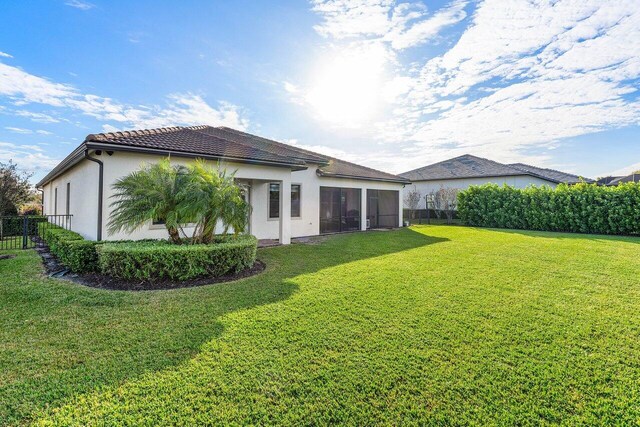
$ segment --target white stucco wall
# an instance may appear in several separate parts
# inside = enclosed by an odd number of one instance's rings
[[[93,240],[97,238],[98,175],[99,166],[95,163],[83,160],[72,168],[43,187],[44,199],[44,214],[49,215],[66,215],[67,195],[67,183],[70,183],[70,193],[69,214],[73,215],[71,219],[71,229],[79,233],[85,238]],[[56,187],[58,192],[57,203],[57,211],[54,205]]]
[[[423,181],[417,181],[405,187],[403,194],[405,195],[416,188],[421,194],[423,198],[420,208],[424,208],[424,196],[432,192],[438,191],[441,187],[450,188],[465,189],[473,185],[481,185],[491,183],[501,185],[505,184],[517,188],[525,188],[530,185],[539,186],[545,185],[555,189],[557,184],[535,177],[527,175],[519,175],[515,176],[507,176],[479,178],[453,179],[445,180]]]
[[[235,177],[250,186],[250,201],[252,208],[250,232],[260,239],[279,239],[281,230],[280,219],[268,219],[268,206],[269,186],[270,182],[279,182],[285,188],[290,188],[291,184],[301,184],[301,214],[299,218],[292,218],[287,226],[291,237],[318,235],[320,230],[319,195],[321,186],[351,188],[356,188],[362,190],[362,227],[366,225],[366,189],[393,190],[399,191],[399,212],[402,208],[402,184],[351,179],[318,177],[316,173],[317,165],[310,165],[308,169],[300,171],[292,171],[286,168],[228,162],[221,165],[229,172],[236,171]],[[58,186],[58,213],[64,215],[66,183],[71,181],[71,214],[73,214],[72,229],[89,239],[97,239],[97,211],[98,165],[83,159],[79,164],[44,187],[44,202],[46,213],[53,213],[52,198],[54,187]],[[93,155],[104,163],[104,186],[102,238],[106,240],[119,240],[160,239],[168,237],[164,226],[147,224],[132,233],[122,233],[108,234],[107,230],[113,193],[112,186],[117,179],[139,169],[143,163],[156,162],[161,158],[154,155],[124,152],[115,152],[110,156],[103,152],[100,156]],[[178,164],[187,164],[194,160],[173,156],[172,162]],[[398,226],[402,226],[402,217],[400,213]],[[189,227],[185,227],[187,234],[194,230]],[[287,203],[290,207],[290,197],[285,197]]]
[[[123,233],[108,234],[106,228],[110,212],[109,204],[113,201],[111,197],[113,193],[112,184],[119,178],[139,169],[145,163],[157,162],[161,157],[146,154],[122,152],[116,152],[111,156],[104,154],[98,158],[104,162],[104,209],[103,213],[104,221],[103,239],[108,240],[130,239],[134,240],[145,239],[159,239],[166,238],[167,234],[164,226],[147,224],[134,232],[129,234]],[[261,197],[264,192],[264,210],[255,206],[251,216],[250,232],[260,239],[272,238],[276,240],[279,236],[279,222],[268,223],[266,207],[267,187],[260,191],[262,184],[269,182],[277,182],[289,179],[291,174],[290,169],[248,164],[226,162],[221,164],[229,173],[235,171],[236,179],[251,180],[250,194],[252,205],[262,202]],[[189,164],[193,159],[177,157],[173,156],[171,160],[173,164]],[[194,230],[190,227],[185,227],[184,231],[188,234]],[[264,183],[252,181],[257,177],[264,180]],[[218,162],[212,161],[211,165],[216,166]]]

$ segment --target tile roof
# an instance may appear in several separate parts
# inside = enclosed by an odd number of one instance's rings
[[[490,177],[524,175],[530,175],[556,183],[575,183],[580,182],[580,177],[570,174],[555,170],[540,168],[522,163],[504,164],[487,159],[467,154],[403,173],[399,175],[413,181],[445,180],[449,179]],[[586,182],[593,182],[589,179],[585,179]]]
[[[559,183],[575,184],[583,181],[586,182],[594,182],[592,179],[586,178],[552,169],[545,168],[541,168],[521,163],[516,163],[507,165],[542,178]]]
[[[334,158],[330,158],[329,165],[318,167],[318,173],[320,176],[353,177],[375,180],[391,181],[394,182],[410,183],[411,182],[407,179],[398,175],[395,175],[342,160]]]
[[[635,173],[626,176],[616,177],[615,177],[605,185],[614,186],[620,184],[620,183],[635,182],[637,183],[640,182],[640,173]]]
[[[495,176],[522,175],[522,171],[491,160],[467,154],[430,165],[406,172],[399,175],[413,181],[436,180]]]
[[[606,176],[608,177],[603,177],[599,178],[596,180],[596,184],[601,185],[607,185],[613,181],[623,178],[619,176]]]
[[[180,127],[155,129],[91,134],[86,137],[85,142],[97,142],[138,148],[159,150],[171,153],[188,153],[198,155],[225,158],[239,159],[278,163],[289,165],[304,165],[303,161],[282,156],[245,144],[241,144],[201,132],[197,129]]]
[[[103,143],[130,147],[136,149],[151,149],[165,151],[169,153],[186,153],[197,155],[278,163],[295,166],[317,165],[317,173],[321,176],[329,176],[408,183],[407,179],[402,177],[355,164],[290,145],[226,127],[203,126],[177,127],[92,134],[87,136],[84,143]]]
[[[326,163],[328,157],[287,144],[261,137],[226,127],[196,126],[190,128],[209,135],[215,136],[235,142],[240,143],[277,154],[286,157],[294,158],[310,162]]]

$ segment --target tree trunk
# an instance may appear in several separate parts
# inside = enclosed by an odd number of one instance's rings
[[[175,228],[172,227],[167,229],[171,239],[172,243],[177,244],[181,244],[180,234],[176,228]]]

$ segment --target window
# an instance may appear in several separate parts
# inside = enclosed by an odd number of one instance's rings
[[[70,183],[67,183],[66,188],[66,214],[69,215],[70,213]]]
[[[271,183],[269,186],[269,218],[274,219],[279,218],[280,198],[280,183]],[[301,215],[301,184],[291,184],[291,217],[299,218]]]
[[[301,216],[301,184],[291,184],[291,217],[298,218]]]
[[[279,218],[280,196],[280,184],[276,183],[270,183],[269,186],[269,219]]]

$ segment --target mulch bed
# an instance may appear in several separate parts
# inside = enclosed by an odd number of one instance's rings
[[[97,273],[78,274],[74,273],[59,274],[65,271],[66,269],[49,250],[47,246],[35,248],[42,260],[47,274],[51,277],[69,281],[90,287],[108,290],[137,291],[175,289],[207,285],[228,282],[257,275],[265,270],[266,266],[262,261],[257,260],[251,268],[242,271],[236,274],[214,277],[204,277],[183,281],[175,281],[164,279],[151,281],[129,280],[120,279],[110,276]]]
[[[0,255],[0,260],[6,259],[10,259],[15,258],[15,255]]]

